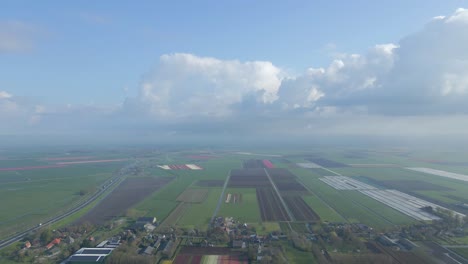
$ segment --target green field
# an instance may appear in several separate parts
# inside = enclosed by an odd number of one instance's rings
[[[182,226],[193,227],[197,227],[201,229],[206,229],[213,214],[221,194],[222,188],[211,188],[206,199],[203,203],[197,204],[190,204],[190,207],[178,222],[178,225]]]
[[[404,181],[411,180],[424,182],[428,182],[437,186],[447,188],[447,190],[442,190],[425,191],[412,190],[415,192],[430,199],[434,199],[443,203],[455,203],[468,199],[467,195],[468,191],[468,186],[465,182],[453,179],[431,175],[400,168],[341,168],[333,170],[347,176],[365,176],[375,180],[386,181],[384,180]],[[447,197],[448,196],[453,197],[457,197],[459,200]]]
[[[232,217],[239,221],[249,223],[253,223],[261,221],[260,212],[257,200],[256,194],[256,190],[253,188],[227,188],[225,192],[225,196],[229,193],[234,194],[241,194],[241,203],[225,203],[225,197],[218,213],[219,216]]]
[[[101,184],[112,176],[112,173],[122,166],[122,163],[118,164],[110,163],[103,163],[99,164],[83,164],[60,168],[55,168],[15,171],[8,171],[0,172],[0,198],[2,202],[0,205],[0,237],[29,226],[36,225],[41,222],[70,208],[89,196],[94,193]],[[80,195],[80,191],[84,191],[84,195]],[[29,163],[22,166],[29,166],[32,164]]]
[[[318,214],[321,220],[321,221],[336,222],[341,222],[345,221],[338,213],[326,204],[316,196],[314,195],[310,195],[308,196],[304,196],[302,197],[307,204]]]
[[[392,227],[395,225],[380,215],[361,204],[362,200],[361,199],[351,198],[341,191],[336,190],[321,181],[316,177],[309,177],[304,173],[297,174],[311,191],[341,215],[349,222],[360,222],[365,224],[374,228],[383,228]]]
[[[71,165],[67,167],[24,171],[8,171],[0,172],[0,236],[41,222],[67,209],[94,192],[98,186],[111,177],[113,173],[127,164],[133,163],[138,155],[141,166],[141,175],[156,177],[167,176],[174,178],[171,182],[148,196],[127,213],[130,220],[142,215],[154,216],[161,222],[178,206],[177,197],[188,188],[193,188],[199,180],[216,180],[224,182],[232,169],[241,168],[243,160],[265,158],[273,162],[275,166],[289,169],[312,192],[301,197],[320,216],[321,221],[362,223],[382,231],[396,226],[416,223],[413,219],[357,191],[344,191],[336,190],[319,179],[325,175],[334,175],[325,169],[309,169],[297,168],[294,163],[299,162],[306,162],[304,158],[311,153],[303,152],[304,156],[290,152],[291,158],[284,158],[259,155],[221,154],[214,159],[194,161],[187,157],[194,153],[189,151],[162,152],[154,153],[131,149],[118,151],[94,151],[81,155],[91,155],[100,159],[111,158],[133,157],[128,162]],[[467,201],[468,185],[459,181],[412,171],[403,168],[367,168],[345,167],[330,169],[346,176],[355,177],[361,181],[376,185],[376,181],[403,181],[426,182],[443,188],[439,190],[431,189],[413,189],[411,194],[426,198],[432,202],[453,205],[461,201]],[[232,218],[255,227],[258,234],[266,234],[280,229],[278,222],[262,222],[255,188],[227,188],[217,215]],[[468,174],[468,167],[461,166],[454,168],[444,165],[435,166],[403,156],[393,154],[373,152],[349,152],[337,149],[327,151],[322,149],[319,156],[343,163],[392,163],[408,167],[415,166],[435,168]],[[219,186],[214,187],[204,186],[209,190],[207,197],[202,203],[191,204],[178,221],[177,226],[206,229],[218,203],[222,190]],[[0,167],[35,166],[52,164],[40,157],[61,157],[60,153],[48,155],[33,152],[30,156],[17,152],[13,161],[0,160]],[[204,170],[162,170],[155,165],[163,164],[183,164],[192,163],[202,166]],[[298,263],[306,263],[310,258],[310,254],[286,247],[286,256]],[[225,203],[227,193],[242,195],[240,203]],[[71,218],[61,221],[59,225],[67,224],[84,212],[80,212]],[[304,224],[291,223],[295,230],[304,231]],[[79,196],[82,189],[87,193],[83,196]],[[444,156],[434,155],[427,158]],[[280,150],[272,153],[281,154]],[[285,227],[289,224],[281,223]]]

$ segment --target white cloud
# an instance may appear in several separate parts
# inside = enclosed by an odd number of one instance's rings
[[[0,91],[0,100],[3,99],[7,99],[12,97],[13,96],[9,93],[5,91]]]
[[[175,135],[201,134],[206,135],[279,135],[292,134],[306,136],[311,134],[398,135],[454,134],[464,136],[468,131],[468,106],[468,29],[468,25],[465,21],[468,11],[460,9],[451,15],[431,20],[422,30],[407,36],[395,44],[391,43],[375,45],[362,54],[337,54],[328,66],[307,69],[304,73],[293,76],[271,62],[227,60],[182,53],[168,54],[161,56],[155,68],[142,78],[138,97],[127,98],[123,106],[106,109],[90,106],[67,106],[53,107],[35,103],[25,103],[6,92],[0,92],[0,120],[10,119],[30,126],[54,129],[58,126],[71,131],[87,128],[99,128],[146,131]]]
[[[190,54],[177,53],[161,56],[159,63],[154,70],[145,76],[141,86],[140,99],[148,104],[153,114],[171,116],[184,116],[197,115],[220,116],[230,114],[230,106],[242,101],[243,97],[251,94],[255,94],[257,101],[266,104],[274,102],[277,98],[276,94],[281,82],[283,72],[270,62],[260,61],[242,62],[235,60],[224,60],[208,57],[201,57]]]
[[[468,23],[468,9],[460,8],[458,8],[455,12],[454,14],[447,18],[445,22],[448,23]]]

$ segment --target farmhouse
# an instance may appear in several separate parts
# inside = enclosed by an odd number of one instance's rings
[[[48,244],[47,243],[46,249],[49,250],[56,245],[60,244],[61,240],[60,238],[56,238],[53,240]]]

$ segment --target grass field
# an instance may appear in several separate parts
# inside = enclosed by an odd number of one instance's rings
[[[197,227],[203,230],[207,228],[212,215],[217,205],[218,199],[221,194],[222,188],[211,188],[206,199],[203,203],[197,204],[190,204],[190,207],[178,222],[178,225],[182,226],[193,227]]]
[[[315,177],[308,177],[302,174],[298,175],[302,180],[313,192],[316,195],[341,215],[345,217],[348,222],[360,222],[375,228],[385,228],[395,226],[390,222],[386,221],[383,217],[363,206],[358,203],[363,201],[359,200],[353,201],[343,193],[332,188]]]
[[[112,176],[112,173],[118,169],[121,165],[113,164],[88,164],[61,168],[56,168],[22,171],[16,171],[0,172],[0,198],[2,202],[0,205],[0,237],[18,229],[37,224],[69,208],[88,196],[95,192],[97,187]],[[80,195],[80,191],[84,191],[85,195]]]
[[[288,263],[306,264],[310,264],[317,263],[315,258],[312,253],[312,252],[301,251],[292,247],[292,245],[288,243],[282,243],[282,247],[285,252],[285,253]]]
[[[307,195],[309,196],[303,196],[304,201],[318,214],[321,220],[321,221],[336,222],[343,222],[345,221],[338,213],[328,206],[323,202],[316,196],[312,195]]]
[[[239,221],[248,223],[257,222],[261,221],[260,215],[260,211],[257,200],[256,196],[256,192],[254,188],[226,188],[225,194],[229,193],[234,194],[241,194],[241,203],[227,203],[223,202],[218,213],[219,216],[232,217]]]

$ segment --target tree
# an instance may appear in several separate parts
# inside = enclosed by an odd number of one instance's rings
[[[50,242],[53,238],[53,234],[51,230],[48,228],[46,228],[42,230],[40,235],[39,238],[41,242],[45,244]]]

